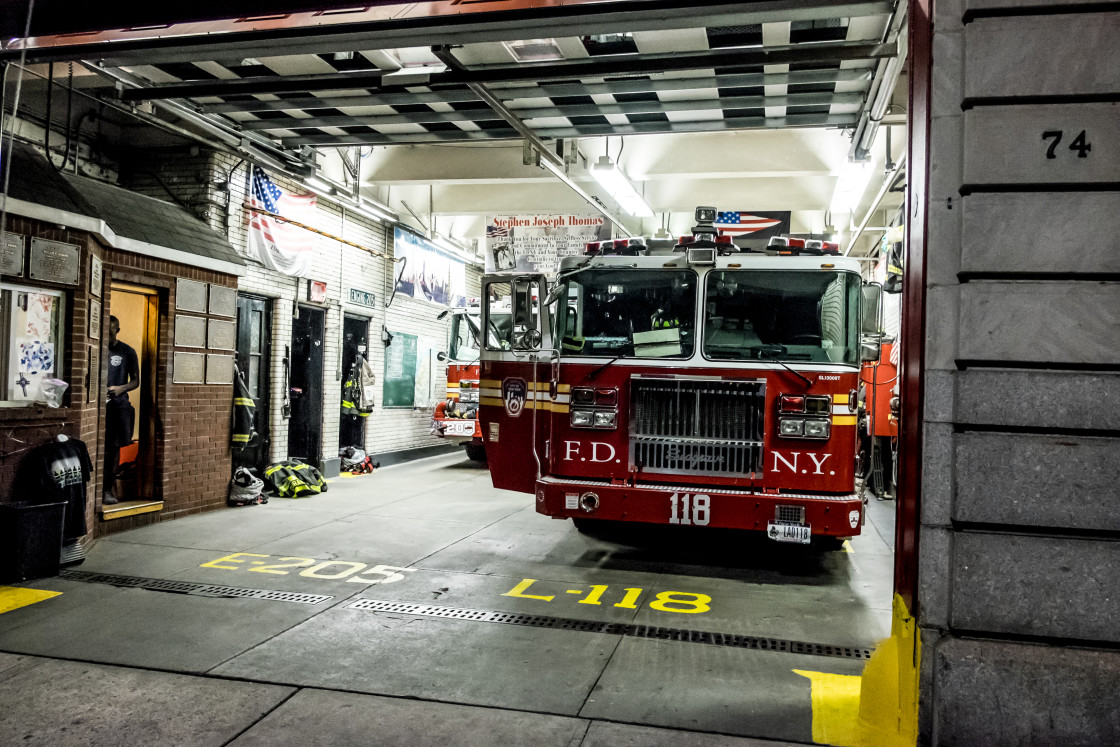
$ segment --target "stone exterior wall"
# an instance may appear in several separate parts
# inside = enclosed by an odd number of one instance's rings
[[[1120,158],[1120,67],[1111,62],[1120,17],[1113,7],[1095,13],[1092,4],[1014,3],[1003,0],[945,0],[934,5],[926,293],[927,324],[918,620],[922,636],[921,742],[929,744],[1113,744],[1120,741],[1120,716],[1114,695],[1120,687],[1120,534],[1115,479],[1120,467],[1120,254],[1117,250]]]

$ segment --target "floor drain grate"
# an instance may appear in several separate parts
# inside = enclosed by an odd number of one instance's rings
[[[64,570],[59,574],[60,578],[79,582],[104,584],[122,587],[217,598],[247,598],[312,605],[316,605],[332,600],[334,596],[213,585],[201,583],[156,579],[68,570]]]
[[[762,651],[865,660],[871,657],[871,649],[831,645],[798,641],[624,623],[604,623],[566,618],[482,610],[456,608],[365,599],[359,599],[348,605],[351,609],[523,626],[620,635],[639,638],[666,640],[751,649]]]

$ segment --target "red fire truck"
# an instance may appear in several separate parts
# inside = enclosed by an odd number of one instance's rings
[[[484,461],[486,457],[482,441],[477,412],[479,401],[479,354],[480,314],[479,299],[470,299],[466,307],[447,309],[438,316],[439,320],[451,315],[447,353],[439,353],[439,359],[448,361],[446,400],[436,406],[433,416],[433,434],[465,446],[468,457],[475,461]]]
[[[765,251],[740,251],[713,227],[714,208],[697,208],[694,233],[660,254],[647,249],[639,238],[590,243],[586,255],[563,258],[551,289],[542,274],[521,273],[484,276],[480,422],[494,487],[535,494],[537,512],[556,518],[571,517],[583,531],[607,521],[718,527],[764,532],[775,541],[833,546],[862,531],[864,504],[858,476],[857,393],[861,361],[878,355],[877,347],[862,346],[863,285],[858,264],[822,242],[779,238]]]

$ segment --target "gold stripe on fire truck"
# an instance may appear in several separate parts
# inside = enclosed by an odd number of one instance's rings
[[[846,394],[836,394],[832,395],[833,403],[839,405],[845,405],[849,403],[850,395]]]
[[[499,380],[482,380],[478,383],[480,388],[500,389],[502,382]],[[536,390],[548,390],[549,386],[548,382],[538,382],[530,386]],[[567,384],[558,384],[557,390],[561,393],[568,393],[571,389],[571,385]]]
[[[857,416],[853,415],[848,415],[844,416],[834,416],[831,423],[835,426],[853,426],[857,424]]]
[[[527,400],[524,404],[524,409],[537,409],[546,410],[559,413],[568,413],[570,410],[570,405],[565,402],[558,402],[531,400]],[[500,397],[480,397],[480,404],[500,407],[504,407],[505,403]]]

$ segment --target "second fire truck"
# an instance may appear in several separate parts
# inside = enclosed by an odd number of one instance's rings
[[[861,344],[863,284],[858,263],[820,242],[777,238],[765,252],[739,250],[713,227],[714,208],[697,208],[694,232],[668,251],[656,254],[634,239],[592,243],[584,256],[565,257],[552,288],[542,274],[487,275],[483,280],[480,427],[495,487],[534,494],[538,513],[573,520],[583,530],[606,520],[761,531],[775,541],[834,546],[862,531],[865,507],[858,479],[857,394],[861,361],[877,355]]]

